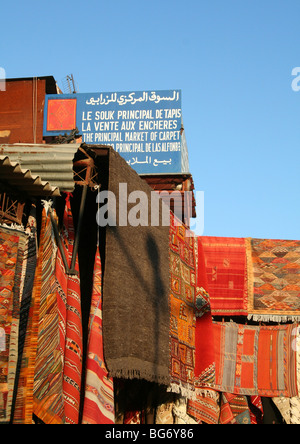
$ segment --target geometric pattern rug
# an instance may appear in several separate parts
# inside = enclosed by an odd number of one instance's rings
[[[245,424],[243,425],[251,424],[250,412],[246,396],[230,394],[228,393],[222,393],[221,399],[220,418],[219,423],[222,424]]]
[[[0,423],[6,423],[10,421],[13,395],[17,366],[20,313],[20,301],[22,298],[22,291],[24,283],[24,277],[26,269],[24,260],[28,242],[28,236],[22,231],[0,226]]]
[[[170,391],[181,394],[189,398],[195,396],[194,380],[195,358],[195,332],[196,324],[195,305],[196,283],[196,248],[195,250],[196,239],[190,231],[181,223],[176,219],[173,213],[171,213],[169,254],[170,268],[170,353]]]
[[[82,424],[112,424],[115,422],[114,401],[114,390],[113,379],[109,377],[104,358],[102,331],[102,268],[98,245],[95,257],[93,287],[90,312],[87,357],[86,369],[85,392],[83,408],[83,413]]]
[[[248,317],[258,321],[267,321],[284,322],[290,320],[296,321],[300,319],[300,241],[286,240],[254,239],[247,239],[248,273]]]

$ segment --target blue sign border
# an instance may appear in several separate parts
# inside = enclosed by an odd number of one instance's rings
[[[117,92],[46,95],[44,118],[44,137],[63,135],[71,130],[47,131],[48,106],[49,100],[76,99],[76,125],[85,142],[89,145],[110,145],[126,160],[128,164],[140,174],[173,174],[182,172],[182,123],[181,90],[163,90],[159,91]]]

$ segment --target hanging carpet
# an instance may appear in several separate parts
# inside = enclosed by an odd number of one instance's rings
[[[35,363],[37,351],[39,331],[40,309],[42,294],[43,278],[46,274],[45,264],[47,263],[49,255],[49,238],[47,234],[50,225],[50,220],[47,221],[46,209],[43,209],[42,214],[41,231],[36,265],[35,270],[31,269],[30,273],[34,272],[34,278],[31,301],[28,315],[27,328],[25,338],[19,378],[13,421],[14,424],[32,424],[34,404],[34,398],[33,394],[34,390]]]
[[[251,424],[250,411],[248,406],[247,397],[240,395],[236,395],[228,393],[221,393],[221,403],[219,424],[240,424],[249,425]]]
[[[55,271],[57,288],[57,298],[59,321],[59,336],[60,350],[63,361],[63,386],[64,406],[65,422],[68,424],[78,424],[79,419],[82,367],[82,349],[83,351],[81,302],[79,268],[78,258],[76,255],[75,268],[75,274],[69,274],[66,272],[60,251],[58,249],[57,256],[56,267]],[[74,229],[70,201],[70,195],[67,193],[65,208],[63,218],[63,225],[61,237],[66,259],[70,268],[73,253],[74,237]]]
[[[24,423],[24,407],[26,404],[26,393],[27,373],[25,370],[28,362],[26,352],[24,351],[28,333],[27,330],[30,319],[29,315],[32,301],[32,294],[37,262],[37,249],[38,251],[37,238],[36,207],[32,204],[25,231],[28,235],[28,246],[25,252],[25,255],[23,263],[23,269],[25,270],[24,283],[22,291],[20,310],[19,338],[18,343],[18,355],[17,370],[12,407],[12,415],[11,420],[14,424],[19,423]]]
[[[195,339],[195,357],[194,384],[198,393],[200,392],[205,393],[207,388],[214,388],[215,382],[215,366],[214,343],[214,332],[210,301],[210,296],[207,290],[208,288],[208,281],[206,272],[204,251],[200,237],[195,241],[198,247],[197,256],[196,279],[196,316]]]
[[[241,238],[207,237],[207,235],[200,238],[204,252],[208,285],[208,290],[210,297],[211,309],[212,315],[219,316],[247,316],[247,294],[248,290],[247,281],[247,265],[246,244],[245,239]]]
[[[300,241],[286,240],[247,239],[247,248],[249,272],[248,309],[248,315],[255,320],[260,321],[274,321],[276,322],[292,320],[298,321],[300,317]]]
[[[6,423],[10,421],[11,417],[11,413],[18,358],[19,330],[20,316],[20,305],[26,269],[26,252],[28,248],[28,237],[22,230],[0,226],[0,423]]]
[[[57,248],[55,244],[53,230],[50,215],[46,215],[46,211],[44,208],[42,216],[42,233],[41,242],[43,249],[41,277],[39,317],[36,358],[35,361],[34,384],[33,393],[33,413],[46,424],[61,424],[65,423],[64,410],[63,387],[63,373],[62,356],[59,346],[59,334],[58,325],[59,321],[55,277],[55,265]]]
[[[97,248],[95,258],[93,286],[89,324],[89,330],[86,371],[85,391],[82,424],[114,424],[114,391],[113,380],[109,377],[104,359],[102,329],[102,273],[101,260],[99,252],[99,248]]]
[[[294,344],[295,338],[295,329],[293,325],[270,326],[252,326],[237,324],[233,322],[227,323],[220,323],[214,322],[214,328],[216,371],[216,390],[233,394],[254,395],[269,397],[283,396],[288,397],[297,396],[298,392],[297,383],[296,352]]]
[[[188,398],[195,397],[194,375],[195,361],[195,333],[196,323],[195,306],[196,284],[196,247],[197,239],[190,230],[186,227],[171,213],[170,240],[170,305],[171,309],[170,330],[171,358],[170,374],[171,380],[170,390]]]
[[[197,392],[196,398],[192,400],[188,400],[188,406],[187,411],[190,416],[194,418],[197,422],[201,424],[203,422],[207,424],[219,424],[220,409],[219,400],[221,394],[213,390],[208,390],[207,388],[206,392],[201,393]]]
[[[103,332],[104,354],[110,378],[142,378],[148,381],[168,385],[170,380],[169,373],[170,354],[169,349],[169,323],[170,315],[168,295],[169,285],[169,226],[151,225],[151,198],[157,194],[129,167],[124,159],[112,149],[109,149],[109,178],[108,191],[110,195],[108,202],[108,211],[112,221],[106,228],[105,269],[103,279]],[[141,224],[136,226],[131,222],[140,209]],[[141,201],[131,192],[142,191],[147,202]],[[129,194],[133,200],[136,204],[128,203]],[[161,201],[158,214],[161,214],[163,204]],[[114,210],[117,223],[114,223]],[[119,184],[121,192],[119,197]]]

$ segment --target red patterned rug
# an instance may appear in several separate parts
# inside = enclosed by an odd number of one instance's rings
[[[214,329],[216,366],[216,384],[215,388],[219,391],[236,394],[265,396],[266,397],[274,397],[278,396],[291,397],[298,395],[297,380],[295,340],[295,325],[265,326],[253,326],[237,324],[233,322],[227,323],[220,323],[214,322]]]
[[[196,318],[195,314],[196,262],[196,254],[195,244],[197,241],[195,237],[191,236],[189,230],[171,214],[170,235],[170,297],[171,319],[170,332],[171,354],[171,389],[175,392],[180,393],[184,396],[190,397],[194,395],[194,371],[195,363],[194,359],[195,347],[195,336]]]
[[[246,244],[245,239],[241,238],[207,237],[203,236],[200,239],[203,246],[210,299],[212,314],[216,316],[236,316],[247,315],[247,294],[248,290],[247,281],[247,265]]]

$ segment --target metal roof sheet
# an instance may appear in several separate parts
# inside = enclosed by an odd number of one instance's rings
[[[75,187],[73,169],[73,158],[81,144],[64,144],[60,145],[36,144],[5,144],[0,146],[0,181],[12,187],[36,196],[55,195],[60,195],[60,191],[73,191]]]

